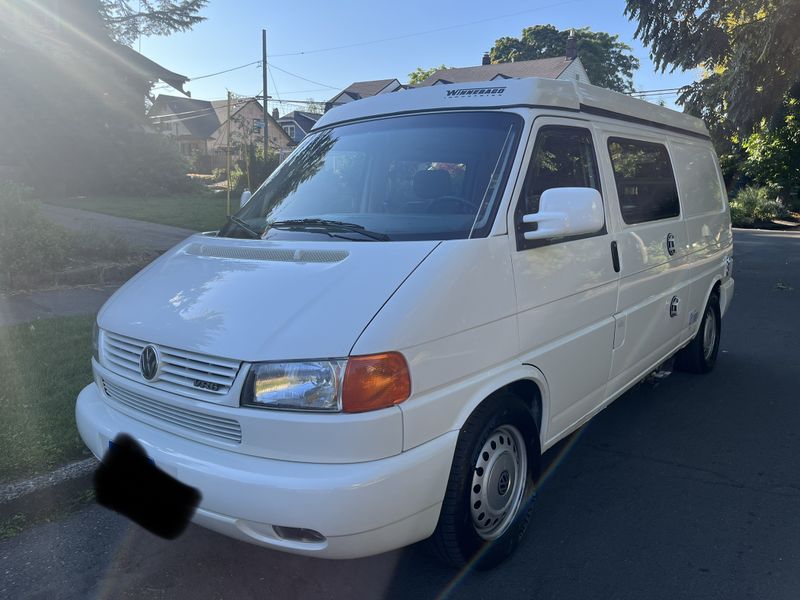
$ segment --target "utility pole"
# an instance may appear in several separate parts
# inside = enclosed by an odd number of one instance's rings
[[[227,216],[230,216],[231,212],[231,202],[230,198],[231,190],[231,181],[230,177],[231,173],[231,143],[230,139],[231,133],[231,92],[227,91],[227,140],[226,140],[227,156]]]
[[[267,68],[267,46],[266,29],[262,29],[262,69],[263,91],[263,138],[264,160],[266,165],[268,151],[268,105],[267,101],[268,97]]]

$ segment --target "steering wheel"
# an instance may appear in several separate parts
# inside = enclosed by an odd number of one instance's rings
[[[437,211],[433,209],[438,205],[446,203],[455,203],[466,208],[467,209],[466,213],[471,213],[476,211],[478,207],[477,205],[461,197],[447,195],[431,199],[426,206],[426,211],[435,212],[453,212],[451,211]]]

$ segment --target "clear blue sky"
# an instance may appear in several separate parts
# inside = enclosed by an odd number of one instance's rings
[[[445,64],[456,67],[477,65],[499,36],[519,36],[523,27],[550,23],[560,29],[585,27],[620,35],[620,40],[630,45],[642,64],[634,78],[635,89],[644,90],[680,87],[696,78],[694,72],[655,73],[648,51],[634,38],[635,24],[624,17],[625,0],[509,0],[505,2],[437,2],[410,0],[389,4],[363,0],[340,2],[303,1],[274,3],[257,0],[211,0],[203,13],[208,19],[187,33],[141,39],[141,52],[171,70],[194,78],[261,59],[261,28],[268,29],[268,62],[275,65],[269,83],[269,94],[282,100],[326,100],[354,81],[393,78],[406,82],[409,73],[418,68]],[[244,96],[261,93],[261,73],[257,65],[187,84],[195,99],[224,99],[227,90]],[[298,107],[280,103],[281,115]],[[662,96],[671,108],[675,96]],[[310,80],[314,83],[283,72],[279,68]],[[363,44],[352,47],[329,49],[353,44]],[[163,88],[162,93],[176,93]]]

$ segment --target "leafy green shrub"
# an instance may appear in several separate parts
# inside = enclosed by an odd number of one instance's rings
[[[230,177],[230,184],[232,192],[237,193],[241,193],[244,189],[248,187],[247,174],[237,167],[231,170]]]
[[[112,146],[108,148],[108,155],[96,163],[92,174],[84,188],[88,192],[100,193],[105,192],[126,195],[155,195],[165,193],[184,193],[196,191],[199,184],[188,177],[189,165],[178,152],[174,142],[162,135],[138,131],[117,132],[114,137]]]
[[[274,153],[268,154],[267,160],[264,160],[263,148],[251,146],[244,147],[245,156],[237,161],[237,165],[236,170],[232,170],[231,175],[231,187],[233,192],[240,195],[247,187],[253,192],[259,188],[261,184],[265,181],[280,164],[278,155]],[[249,181],[247,174],[248,169],[250,174]]]
[[[749,186],[740,190],[730,204],[731,217],[734,226],[747,227],[781,218],[787,216],[787,211],[785,207],[773,191],[766,187]]]
[[[30,199],[30,190],[14,183],[0,183],[0,281],[13,281],[20,276],[48,272],[57,272],[71,265],[100,260],[120,260],[131,256],[132,252],[129,246],[122,240],[105,235],[83,235],[71,232],[55,224],[40,213],[38,201]]]
[[[225,181],[227,176],[227,168],[216,168],[212,170],[211,176],[214,182],[218,182]]]
[[[214,168],[216,157],[212,155],[203,154],[195,149],[190,159],[189,164],[192,173],[203,174],[212,174],[215,169]]]
[[[40,148],[34,160],[26,161],[23,170],[25,178],[42,197],[61,197],[74,195],[107,194],[131,196],[148,196],[169,193],[192,193],[202,186],[188,177],[189,165],[179,153],[174,141],[160,134],[134,130],[110,129],[105,135],[92,137],[88,131],[69,148],[62,148],[57,144],[50,148]]]

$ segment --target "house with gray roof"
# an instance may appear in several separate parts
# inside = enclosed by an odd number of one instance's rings
[[[223,166],[228,149],[228,100],[210,101],[161,94],[157,97],[148,113],[152,127],[175,140],[182,155],[188,157],[197,154],[214,158],[214,166]],[[264,118],[262,104],[253,98],[237,98],[232,101],[230,124],[230,143],[232,156],[238,158],[242,145],[262,145],[264,137]],[[282,158],[290,153],[295,143],[271,115],[267,115],[267,123],[270,149]]]
[[[440,84],[465,83],[469,82],[492,81],[513,78],[541,77],[553,79],[572,80],[587,83],[591,83],[583,65],[577,55],[512,62],[491,64],[488,54],[485,54],[481,65],[470,67],[443,69],[437,70],[416,87],[422,87]]]
[[[396,79],[385,79],[381,80],[354,82],[325,103],[325,108],[326,112],[335,106],[339,106],[352,101],[385,93],[389,93],[406,88]]]
[[[575,81],[592,84],[578,54],[574,35],[568,39],[565,56],[493,64],[488,53],[484,53],[481,65],[468,67],[440,69],[436,71],[423,81],[415,86],[403,85],[396,79],[356,82],[329,100],[326,104],[325,110],[362,98],[405,89],[412,87],[423,87],[444,84],[453,84],[502,80],[503,79],[536,77]]]
[[[316,122],[322,115],[308,112],[296,110],[276,119],[278,123],[295,143],[299,143],[311,130]]]

